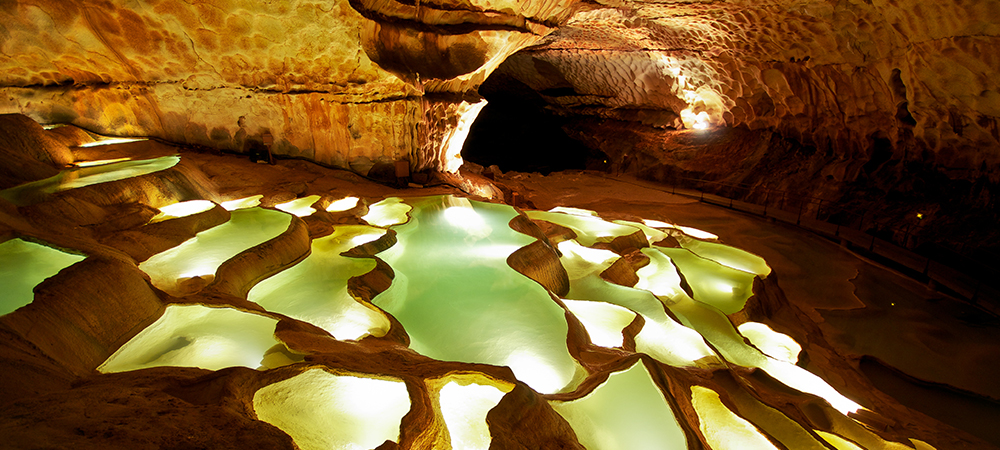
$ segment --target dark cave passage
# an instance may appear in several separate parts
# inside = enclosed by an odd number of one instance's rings
[[[562,128],[565,120],[545,110],[546,103],[540,95],[527,86],[508,77],[494,75],[481,86],[480,93],[488,102],[472,126],[462,152],[463,158],[486,167],[496,164],[503,171],[538,172],[545,174],[555,171],[587,168],[590,161],[603,161],[605,156],[568,137]]]

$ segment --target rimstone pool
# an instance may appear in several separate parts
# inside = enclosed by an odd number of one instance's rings
[[[657,220],[611,220],[585,209],[526,210],[449,195],[380,199],[311,195],[262,207],[259,195],[229,200],[191,199],[164,206],[146,225],[164,227],[205,214],[229,214],[188,239],[151,254],[137,264],[166,301],[157,319],[141,328],[96,369],[108,374],[162,367],[249,370],[258,382],[247,403],[256,418],[280,428],[302,449],[368,449],[394,443],[409,448],[485,449],[509,437],[503,430],[530,410],[546,424],[561,423],[566,436],[588,449],[699,448],[859,448],[932,448],[917,439],[904,444],[883,439],[852,418],[866,409],[799,364],[800,344],[780,330],[739,317],[754,293],[754,281],[768,278],[772,270],[761,257],[720,243],[712,233]],[[0,243],[0,261],[10,288],[3,299],[4,314],[30,302],[33,286],[83,258],[18,238]],[[98,184],[118,170],[134,175],[171,168],[177,159],[113,162],[70,185],[62,178],[3,192],[3,197],[27,204],[91,178]],[[237,290],[216,291],[220,267],[251,254],[261,258],[297,239],[309,239],[298,254],[269,262]],[[794,398],[811,404],[808,421],[789,402]],[[302,224],[316,214],[340,219],[311,223],[307,238]],[[776,390],[780,396],[761,395],[762,388]]]

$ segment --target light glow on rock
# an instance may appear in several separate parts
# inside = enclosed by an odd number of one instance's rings
[[[300,198],[283,203],[275,205],[275,208],[281,210],[299,217],[305,217],[311,215],[316,212],[316,209],[311,206],[320,199],[320,195],[311,195],[309,196]]]
[[[74,166],[79,167],[89,167],[100,166],[118,162],[127,161],[132,159],[128,157],[123,157],[121,158],[110,159],[104,160],[82,161],[77,161],[73,163]]]
[[[185,217],[207,211],[216,206],[213,202],[206,200],[192,200],[190,201],[180,202],[158,208],[161,212],[152,218],[149,223],[155,223],[176,218]]]
[[[157,321],[144,329],[120,348],[97,369],[103,373],[121,372],[151,367],[173,366],[194,367],[212,370],[238,366],[258,368],[267,350],[278,343],[273,336],[276,319],[230,308],[212,308],[200,305],[184,305],[170,304]]]
[[[359,197],[349,196],[332,202],[327,206],[326,211],[331,212],[340,212],[349,210],[356,207],[360,201]]]
[[[738,450],[777,450],[775,446],[753,425],[731,411],[721,400],[718,393],[710,389],[700,386],[692,386],[692,404],[697,414],[699,421],[699,427],[712,449],[721,450],[733,449]]]
[[[85,257],[68,253],[39,244],[16,238],[0,243],[0,287],[0,317],[32,302],[34,298],[33,288],[46,279],[57,274],[61,270],[85,259]]]
[[[400,422],[411,406],[406,385],[398,379],[367,377],[362,374],[337,375],[318,368],[313,368],[291,378],[263,387],[256,392],[253,398],[253,407],[259,419],[277,427],[291,436],[297,446],[303,450],[356,449],[370,449],[378,447],[386,441],[399,441]]]
[[[77,147],[83,148],[109,145],[127,143],[133,142],[144,141],[149,140],[145,138],[133,138],[117,137],[115,138],[102,138],[99,140],[92,142],[81,144]]]

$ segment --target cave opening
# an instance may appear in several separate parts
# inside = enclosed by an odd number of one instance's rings
[[[585,169],[607,159],[603,153],[589,148],[568,136],[563,128],[569,120],[546,110],[547,103],[540,94],[518,80],[500,73],[493,73],[480,88],[479,92],[488,102],[472,125],[462,151],[462,158],[485,167],[496,165],[503,171],[534,172],[545,174],[562,170]]]

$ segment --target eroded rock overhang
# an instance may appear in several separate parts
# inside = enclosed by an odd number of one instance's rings
[[[264,134],[273,136],[272,152],[365,173],[374,165],[409,160],[412,170],[456,170],[454,137],[463,136],[456,127],[470,120],[468,112],[481,108],[475,89],[507,56],[537,41],[571,16],[573,0],[552,0],[525,2],[484,0],[423,2],[359,0],[274,2],[270,3],[212,1],[193,4],[177,0],[130,2],[66,2],[44,1],[7,2],[1,12],[3,27],[0,113],[23,113],[43,123],[70,123],[105,135],[157,137],[172,142],[243,152],[262,146]]]

